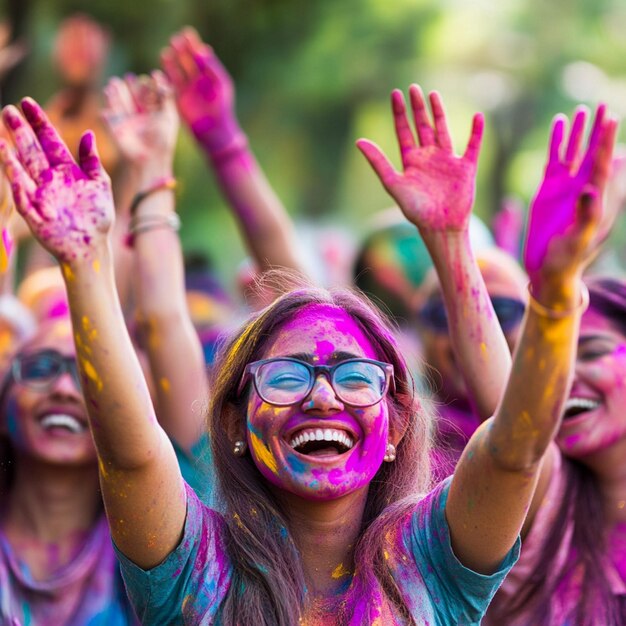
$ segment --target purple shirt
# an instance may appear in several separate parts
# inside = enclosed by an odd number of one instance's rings
[[[106,518],[102,515],[88,537],[80,554],[50,579],[43,581],[34,580],[25,564],[18,559],[4,535],[0,531],[0,626],[130,626],[138,623],[126,596],[114,551]]]
[[[509,626],[525,626],[530,624],[530,610],[520,612],[511,619],[506,613],[507,606],[516,596],[523,583],[527,580],[538,564],[542,555],[544,542],[567,495],[566,469],[561,454],[556,454],[549,486],[533,521],[532,527],[524,540],[520,558],[509,574],[496,595],[483,622],[483,626],[500,626],[505,623]],[[545,621],[543,625],[556,626],[565,626],[572,623],[580,598],[582,572],[580,567],[576,567],[558,586],[550,601],[551,613],[549,621]],[[614,595],[626,595],[626,565],[623,561],[626,554],[626,526],[620,523],[609,537],[609,554],[614,555],[616,559],[604,558],[603,567],[612,591]],[[552,572],[560,572],[564,564],[575,556],[572,545],[573,523],[571,519],[566,522]],[[600,625],[603,619],[598,618],[592,623]]]
[[[386,537],[385,553],[395,580],[408,608],[417,624],[433,626],[478,624],[492,596],[517,558],[519,551],[519,540],[497,571],[488,577],[465,568],[453,555],[445,513],[445,507],[450,479],[439,485],[401,519],[395,532]],[[232,569],[224,542],[224,522],[221,515],[202,504],[191,488],[187,487],[187,513],[183,537],[178,547],[158,566],[148,571],[143,570],[118,553],[129,595],[142,624],[206,626],[219,624],[220,607],[228,592],[232,576]],[[403,624],[395,614],[376,580],[368,597],[375,599],[373,609],[355,605],[351,626]]]

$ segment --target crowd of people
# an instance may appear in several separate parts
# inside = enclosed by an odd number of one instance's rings
[[[213,50],[189,27],[173,35],[153,73],[111,78],[101,94],[98,85],[110,39],[97,23],[82,15],[69,18],[60,31],[55,56],[67,84],[45,107],[28,97],[3,109],[4,134],[0,142],[3,267],[0,318],[0,626],[210,626],[369,626],[406,625],[617,626],[626,624],[626,283],[617,273],[599,275],[592,267],[622,207],[614,149],[619,121],[602,105],[555,116],[524,230],[517,211],[507,206],[491,232],[472,214],[484,121],[477,112],[462,156],[455,153],[441,96],[414,85],[391,93],[391,115],[401,159],[399,170],[373,141],[361,138],[356,144],[396,206],[381,214],[349,263],[340,237],[314,263],[351,267],[353,275],[321,282],[302,252],[296,228],[255,158],[235,113],[235,85]],[[201,260],[186,265],[178,234],[174,156],[180,121],[192,133],[241,230],[251,261],[239,274],[246,305],[238,305]],[[26,256],[19,273],[15,268],[18,249]]]

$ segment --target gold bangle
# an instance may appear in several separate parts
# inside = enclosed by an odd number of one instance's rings
[[[581,299],[579,304],[574,309],[558,310],[546,307],[535,298],[532,292],[531,283],[528,284],[529,300],[529,308],[539,315],[546,318],[556,320],[563,319],[578,313],[583,314],[589,306],[589,292],[587,287],[582,281],[580,285],[581,293]]]

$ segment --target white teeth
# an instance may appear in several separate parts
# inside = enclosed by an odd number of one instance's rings
[[[292,448],[296,448],[310,441],[321,441],[336,442],[340,443],[348,449],[350,449],[354,446],[354,442],[350,436],[342,430],[332,429],[311,429],[309,430],[301,431],[298,435],[291,440],[290,445]]]
[[[564,412],[573,409],[593,410],[602,404],[598,401],[585,398],[569,398],[565,404]]]
[[[40,420],[41,427],[47,430],[53,428],[65,428],[71,432],[77,434],[83,432],[86,428],[78,419],[73,416],[65,414],[48,414]]]

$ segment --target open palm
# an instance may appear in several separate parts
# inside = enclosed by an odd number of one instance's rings
[[[440,97],[436,92],[430,93],[430,102],[433,115],[433,125],[429,120],[423,95],[418,85],[412,85],[409,92],[415,124],[417,141],[407,118],[404,97],[397,89],[392,94],[392,104],[396,133],[401,154],[403,171],[398,172],[378,146],[367,140],[359,140],[357,144],[379,177],[384,187],[395,200],[407,218],[422,231],[460,231],[467,228],[474,200],[477,163],[484,123],[480,113],[474,117],[471,137],[464,155],[459,157],[454,152]]]
[[[78,258],[89,258],[94,247],[104,242],[113,220],[114,212],[110,181],[98,158],[93,133],[89,131],[83,135],[79,150],[79,163],[77,164],[40,107],[32,99],[25,99],[22,103],[24,118],[15,107],[10,106],[4,109],[4,119],[14,138],[17,154],[10,149],[6,142],[0,143],[0,158],[10,181],[17,209],[24,218],[38,241],[60,261],[69,263]]]

